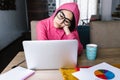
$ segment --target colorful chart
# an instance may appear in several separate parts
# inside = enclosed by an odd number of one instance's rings
[[[102,69],[98,69],[100,70],[96,70],[94,73],[96,76],[97,77],[101,79],[107,79],[105,80],[112,79],[115,77],[114,73],[108,70]]]

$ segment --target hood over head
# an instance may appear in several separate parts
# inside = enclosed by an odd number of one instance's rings
[[[69,3],[66,3],[62,5],[57,9],[56,10],[52,16],[53,18],[59,10],[67,10],[71,11],[74,15],[75,19],[75,23],[77,27],[78,26],[79,18],[80,15],[79,10],[77,3],[73,2]]]

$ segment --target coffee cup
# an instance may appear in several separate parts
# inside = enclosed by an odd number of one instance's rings
[[[87,44],[86,47],[86,55],[88,60],[95,60],[97,55],[97,46],[98,48],[97,44]]]

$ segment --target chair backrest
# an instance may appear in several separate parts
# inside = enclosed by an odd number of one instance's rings
[[[120,35],[119,37],[120,33],[120,21],[94,21],[90,23],[90,43],[94,43],[99,44],[97,45],[101,48],[109,48],[116,47],[120,47]]]
[[[36,40],[36,25],[38,21],[31,21],[30,25],[31,23],[31,40]]]
[[[81,43],[82,43],[84,50],[86,48],[86,44],[89,44],[90,42],[90,26],[84,25],[79,25],[77,28],[77,29]]]

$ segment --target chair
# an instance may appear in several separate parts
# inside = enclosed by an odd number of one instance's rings
[[[84,25],[79,25],[77,28],[78,33],[79,37],[84,49],[86,48],[86,44],[89,44],[90,42],[90,26]]]
[[[35,20],[31,21],[30,25],[31,23],[31,40],[36,40],[36,25],[38,21],[33,21]]]

